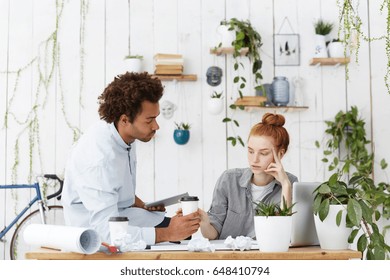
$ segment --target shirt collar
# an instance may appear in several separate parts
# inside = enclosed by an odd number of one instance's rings
[[[121,136],[120,135],[113,122],[109,124],[111,132],[113,136],[114,141],[122,148],[128,150],[126,149],[131,148],[131,143],[129,144],[125,143]]]
[[[243,173],[239,181],[239,182],[240,187],[242,187],[246,188],[251,185],[251,181],[253,173],[250,168],[246,168]]]

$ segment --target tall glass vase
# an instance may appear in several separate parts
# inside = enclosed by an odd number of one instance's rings
[[[280,76],[276,76],[273,80],[272,85],[273,99],[273,103],[277,106],[286,106],[289,102],[289,83],[286,77]]]

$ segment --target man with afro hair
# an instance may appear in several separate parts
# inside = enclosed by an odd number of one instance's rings
[[[163,207],[146,208],[144,202],[135,195],[136,185],[136,159],[135,146],[136,140],[147,142],[151,140],[159,128],[156,118],[159,114],[159,101],[163,94],[163,87],[160,80],[146,73],[127,73],[118,76],[109,84],[98,98],[100,120],[86,131],[74,146],[66,166],[62,199],[66,224],[72,226],[87,227],[95,229],[100,235],[102,241],[110,242],[108,221],[110,217],[125,216],[129,219],[128,233],[134,243],[142,239],[148,244],[153,244],[165,241],[178,241],[189,237],[199,229],[200,218],[198,212],[186,216],[178,215],[171,218],[164,217]]]

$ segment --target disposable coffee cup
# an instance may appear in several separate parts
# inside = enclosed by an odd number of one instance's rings
[[[183,215],[187,215],[197,211],[198,209],[198,204],[199,198],[196,196],[185,196],[180,199],[180,201]]]
[[[110,217],[109,220],[109,226],[111,242],[111,245],[115,245],[115,240],[118,240],[126,235],[129,221],[128,217]]]

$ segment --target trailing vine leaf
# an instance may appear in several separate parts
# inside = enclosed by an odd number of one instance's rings
[[[353,242],[359,231],[358,229],[356,229],[352,230],[352,231],[348,238],[348,243],[353,243]]]
[[[241,137],[239,136],[237,136],[237,138],[241,145],[244,147],[245,145]]]
[[[363,233],[359,238],[357,244],[357,249],[362,252],[366,250],[367,246],[367,239],[365,235]]]
[[[235,146],[236,144],[236,138],[234,137],[229,137],[228,136],[227,141],[231,141],[232,146]]]
[[[233,121],[231,119],[226,117],[227,118],[225,118],[222,120],[224,123]]]
[[[340,226],[342,217],[342,212],[344,211],[341,210],[337,213],[336,218],[336,225],[339,226]]]
[[[324,220],[328,215],[330,206],[330,202],[329,199],[325,199],[321,202],[320,207],[320,209],[318,213],[321,221],[325,221]]]
[[[362,210],[360,205],[356,200],[352,199],[350,199],[347,206],[347,211],[349,220],[351,221],[353,225],[358,226],[359,226],[360,222],[362,218]]]

